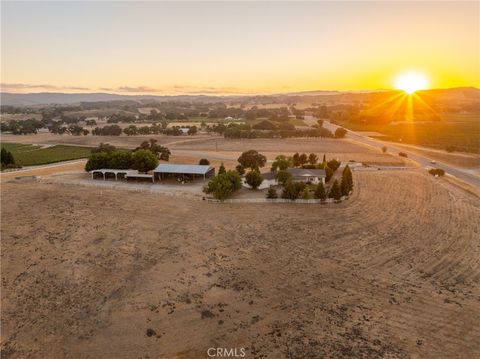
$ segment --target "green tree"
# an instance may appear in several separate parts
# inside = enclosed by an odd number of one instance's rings
[[[226,172],[227,179],[228,178],[232,184],[233,191],[237,191],[237,190],[241,189],[242,185],[242,180],[240,174],[236,171],[230,170]]]
[[[286,170],[282,170],[277,172],[277,176],[276,177],[277,181],[283,185],[285,185],[286,182],[291,179],[292,175],[287,171]]]
[[[171,151],[166,147],[164,147],[158,144],[156,139],[149,139],[151,140],[142,142],[140,146],[135,149],[138,150],[148,150],[155,154],[160,160],[169,161],[169,156],[171,155]]]
[[[119,169],[128,169],[132,168],[133,163],[132,156],[132,151],[128,150],[117,150],[119,151],[115,151],[110,154],[109,165],[110,168]]]
[[[316,164],[318,160],[318,156],[316,154],[312,153],[310,153],[308,157],[308,163],[312,164],[310,165],[314,165]]]
[[[267,194],[266,198],[267,197],[269,199],[274,199],[278,198],[277,192],[275,188],[271,185],[270,184]]]
[[[208,194],[212,194],[215,198],[222,201],[226,199],[232,195],[233,191],[233,187],[232,183],[225,172],[224,174],[218,175],[211,179],[205,188],[204,187],[204,192]]]
[[[242,166],[242,164],[241,166],[240,164],[236,166],[236,170],[240,175],[244,175],[245,174],[245,170]]]
[[[93,152],[90,156],[85,166],[85,170],[89,172],[90,171],[98,169],[106,168],[110,168],[110,160],[111,156],[109,153],[105,152]]]
[[[334,173],[334,172],[328,165],[325,167],[326,177],[325,181],[328,182],[329,182],[332,177]]]
[[[276,157],[274,162],[272,164],[271,171],[273,172],[279,170],[287,170],[291,165],[292,160],[284,155],[280,155]]]
[[[239,158],[238,157],[238,161],[243,168],[246,169],[251,168],[249,169],[255,170],[260,168],[264,166],[266,162],[266,157],[255,150],[248,150],[250,151],[243,152]]]
[[[260,186],[263,181],[263,178],[261,174],[258,170],[252,170],[246,174],[245,178],[247,183],[252,189],[256,189]]]
[[[224,165],[223,162],[222,162],[220,166],[218,171],[218,175],[221,175],[226,173],[226,170]]]
[[[147,172],[157,167],[159,162],[158,158],[152,151],[144,149],[140,149],[135,151],[132,156],[132,168],[137,170],[140,172]]]
[[[299,157],[299,166],[302,166],[307,163],[308,159],[308,156],[304,153],[302,153]]]
[[[322,182],[320,182],[317,186],[314,193],[315,198],[324,201],[326,200],[326,193],[325,188]]]
[[[299,153],[295,153],[292,158],[293,166],[295,167],[299,167],[301,165],[300,162],[300,155]]]
[[[13,156],[12,153],[4,148],[3,149],[2,147],[0,156],[1,158],[1,164],[2,168],[6,167],[10,167],[13,165],[15,165],[15,161]]]
[[[210,165],[210,163],[208,159],[203,158],[199,160],[199,165]]]
[[[324,163],[328,162],[326,160],[326,156],[324,153],[322,162]]]
[[[329,198],[332,198],[336,200],[340,200],[342,195],[340,186],[337,179],[333,183],[332,187],[330,189],[329,194]]]
[[[337,161],[336,159],[333,159],[327,162],[328,167],[330,167],[334,172],[340,167],[341,163],[342,162]]]
[[[91,153],[104,152],[110,153],[116,150],[116,147],[107,143],[103,143],[101,142],[97,148],[92,149]]]
[[[342,193],[345,191],[348,191],[343,195],[348,195],[348,194],[353,188],[353,177],[352,172],[348,165],[346,165],[342,173]],[[343,186],[345,186],[345,190],[343,187]],[[343,183],[344,181],[345,183],[344,185]]]

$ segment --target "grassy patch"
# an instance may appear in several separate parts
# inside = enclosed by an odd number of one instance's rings
[[[26,144],[8,143],[1,143],[0,146],[11,152],[15,160],[16,164],[23,166],[39,165],[53,163],[63,161],[85,158],[89,156],[91,152],[91,148],[86,147],[74,146],[58,145],[46,148],[38,146]]]

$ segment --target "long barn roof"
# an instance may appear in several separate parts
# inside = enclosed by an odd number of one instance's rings
[[[210,170],[215,169],[208,165],[195,165],[173,164],[159,164],[154,170],[155,173],[167,173],[190,174],[203,174],[201,175],[207,174]]]

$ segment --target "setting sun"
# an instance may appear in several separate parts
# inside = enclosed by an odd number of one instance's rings
[[[395,82],[394,81],[395,88],[405,91],[407,94],[411,94],[419,90],[427,89],[429,86],[429,81],[426,75],[422,73],[414,72],[409,72],[407,73],[403,73],[396,77]]]

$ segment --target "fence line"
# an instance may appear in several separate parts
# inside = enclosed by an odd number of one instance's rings
[[[107,189],[121,189],[133,192],[143,192],[164,195],[172,197],[180,197],[198,201],[205,201],[213,203],[229,203],[233,204],[238,203],[279,203],[302,204],[329,204],[337,202],[333,199],[328,197],[325,201],[318,199],[298,199],[294,200],[279,198],[275,199],[261,198],[232,198],[221,201],[208,196],[194,193],[177,192],[167,191],[162,191],[161,188],[153,187],[150,185],[134,187],[121,184],[117,182],[113,183],[91,180],[93,181],[69,181],[53,180],[50,178],[44,178],[38,175],[35,179],[39,182],[50,184],[56,184],[69,185],[73,184],[85,187],[91,187]],[[342,196],[340,201],[348,200],[349,196]]]

